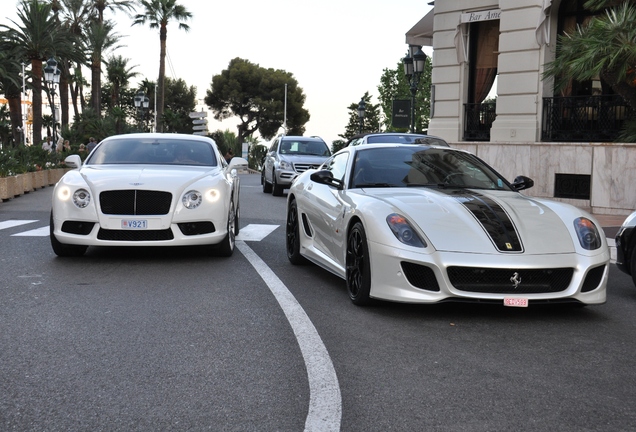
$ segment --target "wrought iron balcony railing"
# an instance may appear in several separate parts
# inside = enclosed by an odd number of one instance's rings
[[[543,104],[542,141],[555,142],[611,142],[616,141],[624,125],[626,119],[634,118],[636,114],[626,103],[623,98],[617,95],[605,95],[603,96],[588,96],[543,98]]]
[[[470,103],[464,104],[464,129],[463,140],[468,141],[490,141],[490,130],[496,117],[496,103],[492,102],[486,103]]]

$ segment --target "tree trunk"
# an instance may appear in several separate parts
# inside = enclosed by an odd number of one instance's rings
[[[33,124],[32,122],[33,130],[33,139],[32,144],[39,146],[42,142],[42,60],[38,58],[31,61],[33,79],[32,86],[33,84],[32,106]]]
[[[99,58],[97,59],[93,58],[91,65],[91,104],[94,111],[98,118],[101,118],[101,62]]]
[[[609,83],[613,90],[623,98],[632,109],[636,111],[636,87],[631,86],[628,82],[622,81],[617,83],[617,78],[618,74],[616,72],[607,70],[601,73],[603,79],[608,83]]]
[[[11,124],[11,128],[13,133],[14,141],[14,148],[20,145],[22,141],[21,134],[17,128],[21,127],[23,130],[26,125],[22,123],[22,115],[21,92],[16,94],[7,94],[8,103],[9,107]],[[27,133],[25,129],[23,133]]]
[[[163,132],[163,118],[162,120],[164,109],[164,94],[165,72],[166,43],[167,35],[167,27],[162,24],[160,31],[160,62],[158,82],[157,107],[156,106],[157,118],[157,132]]]
[[[68,126],[69,122],[69,68],[68,61],[63,60],[63,65],[61,74],[60,78],[59,91],[61,111],[61,125],[60,132],[62,127]]]

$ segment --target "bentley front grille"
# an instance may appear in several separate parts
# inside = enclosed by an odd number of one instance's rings
[[[321,165],[319,164],[310,164],[294,163],[294,168],[296,172],[301,173],[309,169],[316,169]]]
[[[172,198],[172,194],[168,192],[144,190],[114,190],[110,191],[105,191],[100,194],[100,206],[103,214],[130,215],[164,215],[169,212]]]
[[[155,241],[172,240],[174,237],[171,229],[159,230],[111,230],[100,228],[97,238],[100,240],[113,241]]]
[[[560,292],[567,289],[571,281],[574,269],[570,268],[526,269],[507,269],[452,266],[447,269],[449,280],[454,287],[460,290],[470,292],[505,294],[524,294]]]

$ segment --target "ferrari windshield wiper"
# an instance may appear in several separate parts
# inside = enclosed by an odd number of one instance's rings
[[[395,185],[387,183],[364,183],[360,184],[356,184],[355,187],[360,188],[369,187],[395,187]]]

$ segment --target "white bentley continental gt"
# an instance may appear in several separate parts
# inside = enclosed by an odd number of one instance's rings
[[[519,307],[548,302],[571,302],[583,305],[605,303],[610,257],[607,241],[597,221],[589,214],[571,205],[522,195],[519,191],[534,186],[531,179],[521,176],[510,183],[479,158],[468,152],[441,146],[390,144],[348,146],[331,157],[317,170],[306,171],[296,178],[288,194],[286,229],[286,247],[289,260],[294,264],[311,261],[345,280],[350,299],[356,304],[363,305],[374,299],[418,303],[432,303],[450,300],[490,302]]]
[[[74,169],[66,173],[54,188],[50,221],[50,238],[53,250],[58,256],[78,256],[84,254],[88,246],[175,246],[208,245],[221,256],[231,256],[235,246],[235,237],[239,231],[239,179],[236,168],[248,164],[244,158],[233,158],[228,165],[211,138],[193,135],[167,134],[128,134],[109,137],[98,144],[83,163],[78,155],[67,156],[65,164]]]

